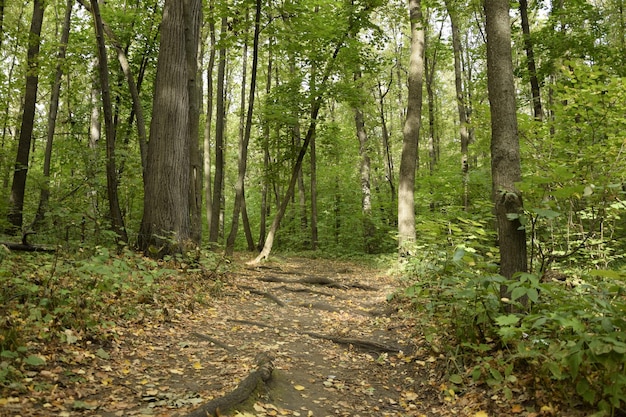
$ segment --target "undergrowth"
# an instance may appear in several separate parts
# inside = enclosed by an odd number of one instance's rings
[[[210,302],[209,297],[220,291],[223,284],[221,278],[224,266],[217,255],[207,253],[200,256],[181,256],[158,261],[144,257],[130,250],[117,253],[104,247],[98,247],[92,252],[44,254],[3,252],[0,267],[0,385],[17,388],[28,369],[44,365],[46,360],[40,349],[42,345],[60,343],[71,345],[87,343],[93,346],[103,346],[117,337],[117,329],[127,323],[139,323],[158,320],[167,321],[171,310],[193,310],[196,304]]]
[[[626,270],[621,267],[610,270],[564,268],[558,272],[558,265],[539,274],[523,273],[508,281],[498,274],[496,250],[489,245],[493,237],[483,232],[486,228],[465,222],[461,226],[469,237],[460,244],[426,244],[415,247],[403,267],[406,287],[400,296],[412,303],[424,334],[434,351],[445,353],[450,360],[449,381],[460,390],[465,386],[483,385],[508,400],[524,391],[527,400],[539,405],[547,404],[557,398],[571,406],[587,406],[597,409],[597,416],[613,416],[624,412],[626,404],[626,320],[623,315],[626,310]],[[512,291],[510,299],[500,298],[500,288],[504,284]],[[518,303],[525,296],[529,301],[527,307]]]

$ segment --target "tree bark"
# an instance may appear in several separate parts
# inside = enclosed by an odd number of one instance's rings
[[[41,43],[40,38],[45,6],[43,0],[33,0],[33,11],[30,28],[27,55],[27,70],[24,101],[20,133],[9,206],[8,219],[10,226],[7,232],[14,233],[19,232],[23,224],[23,210],[27,175],[34,123],[38,86],[38,59]]]
[[[424,67],[424,32],[421,5],[421,0],[408,0],[411,31],[411,47],[408,77],[408,101],[406,118],[403,130],[403,143],[399,176],[398,201],[398,233],[400,254],[404,254],[406,247],[415,241],[415,213],[414,194],[416,171],[419,165],[419,156],[418,152],[419,134],[421,123],[423,73]]]
[[[525,272],[527,268],[526,234],[517,216],[522,212],[523,208],[521,192],[514,186],[521,178],[520,152],[516,111],[516,101],[512,58],[509,7],[509,0],[485,0],[484,6],[486,17],[488,93],[490,105],[492,134],[491,145],[491,164],[493,193],[500,251],[500,275],[510,279],[516,272]],[[501,292],[504,298],[507,294],[507,288],[502,285]]]
[[[245,130],[242,135],[239,148],[238,165],[238,178],[235,186],[236,196],[233,211],[231,230],[227,240],[226,253],[229,257],[233,254],[238,225],[239,215],[242,207],[245,203],[244,183],[247,167],[247,160],[248,146],[251,134],[252,121],[255,98],[258,61],[259,40],[260,30],[260,21],[262,4],[261,0],[256,0],[256,5],[253,44],[253,54],[250,86],[247,111],[245,123]],[[247,232],[248,248],[254,247],[254,243],[249,240]]]
[[[200,7],[199,0],[182,1],[174,0],[166,0],[164,8],[153,105],[153,111],[148,148],[146,176],[144,186],[144,213],[139,235],[139,247],[147,254],[158,257],[183,251],[190,245],[189,187],[190,183],[190,140],[189,136],[190,110],[189,82],[190,76],[186,58],[191,55],[187,49],[192,42],[198,42],[191,37],[199,36],[198,31],[186,29],[186,16],[190,16],[195,28],[200,15],[198,11]]]
[[[44,156],[44,163],[43,170],[44,182],[41,189],[39,202],[37,212],[31,226],[31,230],[36,230],[44,219],[45,214],[47,210],[50,193],[50,174],[52,154],[52,150],[59,104],[62,77],[63,73],[63,64],[66,55],[67,45],[69,40],[71,16],[74,0],[67,0],[59,49],[57,55],[57,62],[54,80],[52,84],[48,114],[47,124],[46,145]]]

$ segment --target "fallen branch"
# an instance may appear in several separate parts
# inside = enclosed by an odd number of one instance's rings
[[[248,399],[258,387],[259,383],[265,383],[270,379],[273,369],[273,359],[268,353],[260,353],[256,359],[257,365],[256,369],[249,374],[237,387],[236,389],[222,397],[214,399],[186,415],[186,417],[198,417],[217,416],[220,412],[225,412],[229,410]]]
[[[7,248],[11,250],[21,251],[34,252],[41,252],[52,253],[56,251],[56,249],[37,245],[9,242],[0,242],[0,245],[4,245]]]

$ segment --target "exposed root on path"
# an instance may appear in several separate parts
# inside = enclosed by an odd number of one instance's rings
[[[346,290],[352,288],[368,291],[374,291],[376,288],[357,283],[343,284],[326,277],[316,276],[308,276],[295,280],[282,278],[274,276],[266,276],[258,278],[260,281],[267,282],[294,284],[298,283],[303,284],[317,285],[329,288],[336,288]]]
[[[272,372],[274,368],[273,359],[268,353],[260,353],[256,359],[257,365],[256,369],[249,374],[237,387],[236,389],[222,397],[211,400],[211,401],[186,415],[186,417],[200,417],[215,416],[219,415],[218,413],[227,411],[244,402],[255,392],[260,383],[266,383],[271,377]]]
[[[258,290],[252,287],[239,285],[238,287],[247,291],[253,294],[260,295],[264,297],[269,299],[278,305],[284,308],[285,304],[285,303],[279,299],[279,298],[272,294],[264,291]]]
[[[398,353],[405,350],[398,346],[390,345],[374,341],[362,339],[330,336],[308,331],[301,331],[293,329],[283,328],[279,328],[263,323],[249,320],[229,319],[227,321],[235,323],[266,328],[287,332],[300,334],[310,336],[310,337],[330,341],[337,344],[346,345],[350,345],[354,347],[368,352],[391,353]]]
[[[207,335],[201,334],[202,333],[193,332],[192,335],[200,339],[210,342],[219,347],[229,352],[233,352],[236,350],[235,349],[223,343],[218,340]]]

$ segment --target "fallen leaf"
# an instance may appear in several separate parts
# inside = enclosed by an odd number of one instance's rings
[[[489,417],[487,413],[484,411],[479,411],[472,416],[474,417]]]
[[[301,391],[305,390],[305,387],[301,385],[294,385],[294,389],[299,390],[297,391]]]

